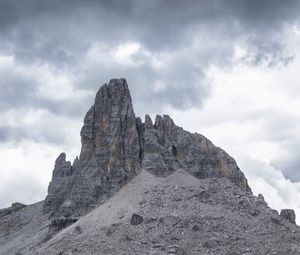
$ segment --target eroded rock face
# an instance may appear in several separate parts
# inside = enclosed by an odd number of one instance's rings
[[[73,173],[73,169],[70,162],[66,160],[66,155],[65,153],[61,153],[55,162],[55,166],[53,172],[52,179],[49,185],[48,190],[48,194],[45,200],[44,205],[44,212],[48,212],[52,211],[53,212],[59,209],[59,208],[65,200],[65,196],[68,190],[72,188],[70,183],[72,174]]]
[[[140,215],[134,213],[131,218],[131,222],[130,220],[131,225],[136,225],[134,226],[141,224],[143,221],[143,217]]]
[[[20,210],[25,207],[27,207],[27,205],[21,203],[15,202],[17,203],[14,203],[10,206],[12,207],[5,208],[0,210],[0,218],[6,215],[8,215]]]
[[[74,161],[73,165],[66,161],[64,152],[56,161],[53,177],[48,190],[48,195],[45,202],[44,211],[66,216],[74,215],[76,216],[84,214],[109,197],[134,176],[139,172],[140,168],[139,151],[140,153],[139,139],[136,124],[136,120],[132,105],[132,102],[126,79],[112,79],[109,83],[102,86],[96,95],[95,102],[84,118],[84,124],[81,131],[81,139],[82,145],[80,157]]]
[[[280,213],[280,216],[284,218],[290,222],[290,223],[295,224],[296,224],[296,218],[294,210],[290,209],[282,209]]]
[[[96,96],[95,103],[88,112],[84,120],[84,125],[81,131],[81,135],[82,147],[80,157],[80,161],[88,161],[95,157],[98,165],[103,169],[103,174],[110,176],[118,172],[118,174],[131,176],[135,175],[139,166],[138,154],[140,149],[139,144],[138,135],[136,127],[136,120],[132,105],[132,102],[126,79],[113,79],[108,84],[101,87]]]
[[[234,160],[225,152],[203,136],[197,133],[192,134],[175,125],[172,119],[167,115],[157,115],[154,124],[150,116],[146,115],[144,124],[141,119],[135,117],[130,94],[127,83],[125,79],[112,79],[109,83],[102,86],[96,96],[94,104],[86,114],[81,132],[81,138],[82,146],[80,156],[73,163],[67,162],[65,154],[61,154],[56,161],[52,180],[49,185],[48,194],[44,206],[44,212],[66,217],[83,215],[104,201],[140,172],[142,168],[157,176],[164,177],[181,168],[198,178],[226,177],[242,189],[251,192],[246,179]]]
[[[165,176],[179,168],[185,168],[189,173],[198,178],[226,177],[242,189],[251,191],[248,185],[245,177],[238,167],[234,159],[221,149],[213,145],[213,143],[203,136],[197,133],[193,134],[186,131],[174,124],[173,120],[167,115],[157,115],[153,125],[150,116],[146,115],[143,133],[143,167],[152,173],[159,176]]]

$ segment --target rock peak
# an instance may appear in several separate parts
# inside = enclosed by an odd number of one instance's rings
[[[111,79],[108,84],[104,84],[97,92],[94,103],[86,114],[81,132],[81,152],[79,158],[74,161],[73,165],[66,161],[66,156],[63,152],[57,159],[53,173],[53,178],[49,185],[47,197],[44,206],[44,211],[66,216],[76,216],[83,215],[103,202],[144,169],[154,175],[161,177],[165,177],[181,169],[199,179],[210,178],[227,178],[241,189],[251,192],[245,177],[238,167],[234,159],[203,136],[197,133],[191,134],[175,124],[169,115],[157,115],[154,124],[149,115],[146,115],[144,124],[141,119],[135,117],[130,93],[126,79]]]
[[[119,79],[111,79],[108,84],[103,85],[96,94],[95,103],[87,113],[84,120],[84,124],[81,133],[82,147],[80,157],[81,160],[88,160],[100,153],[100,149],[106,150],[105,146],[113,145],[106,139],[110,137],[112,139],[114,135],[118,135],[114,138],[120,139],[118,132],[126,132],[128,127],[127,122],[130,122],[129,126],[135,126],[135,115],[133,109],[131,96],[128,88],[127,81],[123,78]]]
[[[104,102],[106,103],[107,100],[111,100],[111,102],[117,102],[117,101],[122,99],[131,101],[131,97],[130,93],[126,79],[122,78],[118,79],[111,79],[108,84],[104,84],[103,87],[102,85],[96,95],[95,101],[95,105],[101,104]]]
[[[131,97],[126,80],[122,78],[120,79],[111,79],[108,84],[104,84],[97,93],[94,104],[86,114],[81,132],[81,141],[82,145],[79,160],[75,160],[73,166],[65,161],[65,154],[61,154],[58,158],[53,173],[53,179],[49,186],[48,193],[45,204],[46,212],[51,211],[57,212],[66,216],[71,215],[81,215],[93,208],[115,192],[129,180],[136,176],[140,170],[140,143],[136,125],[136,121],[135,114],[133,110]]]
[[[58,165],[66,162],[66,155],[63,151],[58,157],[55,162],[55,165]]]

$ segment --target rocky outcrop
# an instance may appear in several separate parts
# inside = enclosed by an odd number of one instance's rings
[[[165,177],[179,169],[183,169],[195,177],[199,178],[226,177],[243,190],[251,192],[245,177],[238,167],[234,159],[221,149],[213,145],[211,141],[199,134],[192,134],[175,125],[172,119],[167,115],[157,115],[154,124],[149,115],[146,115],[144,124],[140,118],[136,118],[133,108],[131,96],[125,79],[112,79],[109,83],[102,86],[96,95],[94,104],[86,114],[81,132],[81,141],[82,145],[80,156],[72,163],[66,161],[66,156],[63,152],[56,161],[52,180],[49,185],[48,192],[44,205],[43,211],[61,217],[81,216],[103,202],[139,173],[141,169],[145,169],[156,176]]]
[[[27,205],[21,203],[15,202],[17,203],[14,203],[10,206],[12,207],[5,208],[0,210],[0,218],[6,215],[8,215],[20,210],[25,207],[27,207]]]
[[[43,203],[38,203],[31,205],[27,205],[20,203],[13,203],[9,208],[1,209],[0,212],[0,254],[12,254],[17,254],[13,252],[3,252],[3,245],[14,237],[19,234],[23,234],[27,230],[24,230],[28,224],[33,223],[36,232],[37,234],[40,223],[47,224],[47,220],[43,217],[42,221],[36,220],[39,218],[40,209]]]
[[[167,115],[157,115],[153,125],[150,116],[146,115],[142,136],[143,140],[142,148],[143,150],[143,167],[152,173],[159,176],[165,176],[179,168],[186,169],[189,173],[198,178],[227,177],[234,183],[242,189],[251,191],[248,185],[245,177],[238,167],[234,159],[221,149],[213,145],[213,143],[203,136],[197,133],[192,134],[175,125],[172,119]]]
[[[48,227],[48,232],[44,238],[43,237],[42,243],[46,242],[52,238],[58,232],[63,229],[77,222],[78,218],[61,217],[57,217],[52,219]]]
[[[81,131],[81,137],[82,147],[80,157],[80,161],[88,161],[95,157],[97,163],[102,169],[104,174],[108,176],[116,175],[125,176],[131,176],[135,175],[139,167],[139,141],[136,126],[136,120],[132,105],[132,101],[126,80],[124,79],[113,79],[108,84],[101,87],[96,96],[95,103],[87,113],[84,120],[84,125]]]
[[[136,126],[136,120],[132,105],[132,101],[126,80],[124,79],[112,79],[109,83],[102,86],[96,96],[94,104],[87,113],[84,119],[84,124],[81,131],[81,139],[82,145],[80,157],[74,161],[73,165],[65,161],[65,153],[61,154],[56,161],[55,167],[53,173],[53,178],[49,186],[48,193],[45,202],[44,210],[46,213],[51,212],[67,217],[71,215],[80,215],[84,214],[109,197],[140,171],[140,166],[139,151],[140,153],[139,139]]]
[[[70,162],[66,160],[66,155],[65,153],[61,153],[57,159],[56,159],[51,181],[48,188],[48,194],[45,200],[44,205],[44,211],[47,212],[54,212],[58,210],[61,205],[65,202],[65,203],[68,201],[64,201],[66,195],[68,191],[72,188],[70,184],[71,178],[73,171],[73,169]]]
[[[296,224],[296,218],[294,210],[290,209],[282,209],[280,213],[280,216],[284,218],[290,222],[290,223],[295,224]]]

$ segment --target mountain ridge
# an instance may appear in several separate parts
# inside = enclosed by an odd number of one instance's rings
[[[49,185],[48,192],[45,202],[44,209],[45,213],[54,212],[66,216],[80,216],[104,201],[134,177],[138,175],[142,168],[158,176],[166,176],[180,168],[186,169],[189,173],[198,178],[226,177],[242,189],[252,192],[244,175],[238,167],[234,159],[221,149],[213,145],[211,141],[199,134],[192,134],[177,126],[168,115],[157,115],[154,124],[149,115],[145,116],[144,124],[140,118],[135,116],[130,93],[126,79],[120,79],[111,79],[108,84],[104,84],[99,90],[96,95],[94,104],[87,113],[84,119],[84,124],[81,130],[81,152],[79,158],[74,161],[73,165],[65,161],[65,154],[62,154],[57,158],[52,180]]]
[[[176,125],[169,115],[157,115],[154,121],[146,114],[144,123],[140,118],[135,116],[130,93],[126,79],[112,79],[100,88],[96,95],[94,103],[85,116],[81,133],[81,153],[73,162],[67,161],[65,152],[59,155],[55,162],[52,177],[45,200],[28,206],[15,202],[11,207],[0,210],[0,255],[23,255],[136,254],[162,255],[175,254],[249,254],[286,254],[291,255],[300,254],[300,229],[295,223],[295,214],[293,210],[283,209],[280,214],[268,206],[261,194],[257,197],[253,195],[246,178],[232,157],[205,137],[197,133],[193,134]]]

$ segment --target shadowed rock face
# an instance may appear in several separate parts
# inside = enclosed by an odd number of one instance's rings
[[[130,93],[125,79],[113,79],[108,84],[101,87],[96,96],[95,103],[88,112],[85,117],[83,127],[81,131],[81,137],[82,147],[80,157],[80,161],[88,161],[95,156],[98,165],[102,167],[103,173],[108,176],[118,174],[131,176],[135,175],[139,165],[138,155],[140,149],[139,144],[138,135],[136,127],[136,120],[132,105]]]
[[[66,155],[65,153],[61,153],[55,162],[55,167],[54,167],[52,179],[49,185],[48,190],[48,194],[45,200],[44,205],[44,211],[47,212],[57,210],[63,203],[65,199],[65,196],[67,193],[72,187],[70,186],[71,184],[70,180],[72,176],[73,170],[71,163],[66,161]]]
[[[75,160],[72,166],[69,162],[65,162],[65,154],[60,155],[56,161],[52,182],[49,184],[48,194],[45,201],[44,211],[66,216],[74,215],[76,216],[84,214],[109,197],[134,176],[136,176],[140,169],[140,162],[139,158],[140,148],[135,115],[133,110],[131,98],[127,83],[125,79],[112,79],[109,83],[102,86],[96,96],[94,104],[87,113],[84,119],[84,124],[81,131],[81,138],[82,146],[79,159]]]
[[[228,178],[239,187],[244,190],[251,191],[248,185],[245,177],[238,167],[234,159],[221,149],[213,145],[213,143],[203,136],[197,133],[192,134],[175,125],[172,119],[167,115],[157,115],[153,126],[150,116],[146,115],[144,127],[142,135],[143,139],[142,149],[143,147],[143,167],[152,173],[159,176],[165,176],[179,168],[184,168],[192,175],[201,179],[203,178],[224,177]]]
[[[290,209],[282,209],[280,215],[282,217],[289,221],[290,223],[295,224],[296,224],[296,216],[294,210]]]
[[[44,212],[66,217],[83,215],[104,201],[140,172],[142,168],[159,177],[165,177],[180,168],[184,169],[192,175],[198,178],[226,177],[243,190],[251,192],[246,179],[234,160],[229,155],[206,138],[199,134],[192,134],[175,125],[172,119],[168,115],[156,116],[154,124],[148,115],[146,115],[144,124],[140,118],[136,118],[134,113],[129,89],[125,79],[112,79],[109,83],[102,86],[96,96],[94,104],[86,114],[81,132],[81,139],[82,145],[80,157],[75,160],[73,164],[66,162],[64,152],[60,155],[56,161],[52,180],[49,185],[48,192],[43,208]]]

